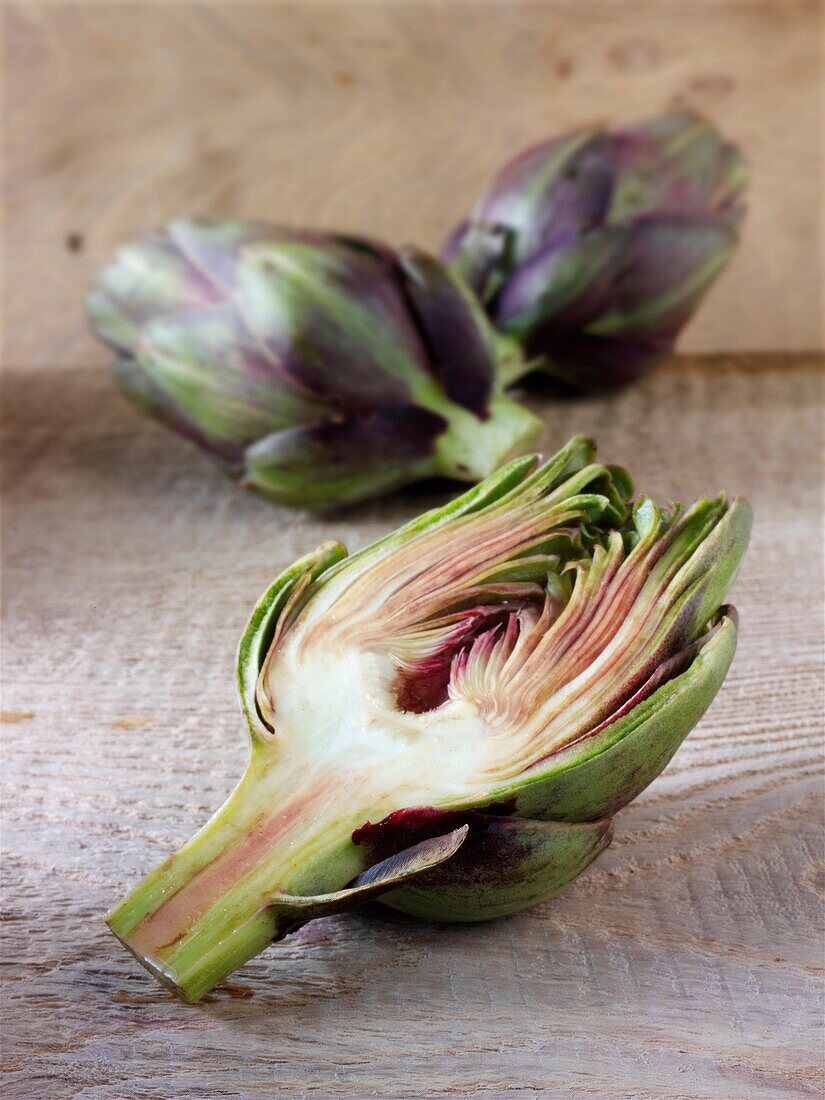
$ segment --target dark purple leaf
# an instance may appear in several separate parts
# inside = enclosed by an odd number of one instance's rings
[[[612,137],[616,153],[616,185],[609,216],[612,223],[648,214],[734,214],[746,181],[744,164],[737,148],[722,141],[713,127],[700,117],[689,112],[664,116],[615,132]]]
[[[588,329],[608,335],[644,337],[659,340],[675,338],[694,312],[707,289],[726,264],[737,243],[736,232],[716,219],[699,216],[653,216],[639,220],[630,227],[631,238],[624,255],[622,272],[612,288],[611,300],[601,319]]]
[[[306,395],[336,403],[343,412],[364,413],[380,404],[401,402],[410,397],[420,376],[431,377],[430,362],[396,280],[388,278],[383,260],[372,254],[339,244],[321,247],[303,242],[270,242],[248,247],[240,273],[238,303],[242,316],[259,342],[279,362],[295,389]]]
[[[529,344],[531,355],[545,355],[544,368],[547,374],[576,389],[585,390],[604,390],[618,389],[644,376],[672,351],[671,341],[661,344],[640,340],[575,334],[560,338],[554,337],[543,343],[540,332]]]
[[[615,287],[625,268],[631,233],[626,227],[610,227],[593,231],[582,238],[577,235],[544,247],[532,260],[524,264],[508,279],[491,308],[491,313],[496,325],[505,331],[529,337],[538,330],[545,336],[554,333],[562,334],[577,330],[599,316],[610,306]]]
[[[527,150],[498,175],[476,210],[474,219],[490,226],[507,227],[515,232],[514,261],[527,261],[544,244],[573,233],[583,232],[601,223],[610,201],[613,177],[613,153],[609,138],[595,131],[578,131]]]
[[[404,288],[411,304],[435,369],[449,398],[483,418],[487,416],[496,373],[496,360],[489,334],[488,323],[476,299],[445,266],[428,255],[411,248],[399,251],[399,265],[404,278]]]

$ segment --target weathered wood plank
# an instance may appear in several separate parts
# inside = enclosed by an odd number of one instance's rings
[[[89,366],[9,371],[6,378],[3,682],[4,822],[5,1098],[331,1097],[609,1097],[779,1100],[821,1095],[821,901],[822,567],[817,515],[822,363],[803,358],[685,360],[615,398],[555,403],[534,387],[529,402],[546,419],[545,450],[581,429],[597,436],[604,456],[632,464],[640,485],[666,499],[726,487],[748,494],[757,513],[753,542],[734,595],[742,620],[742,643],[725,689],[664,776],[618,819],[617,842],[580,882],[556,900],[510,920],[473,928],[429,926],[380,909],[315,923],[244,969],[201,1007],[188,1009],[160,992],[103,928],[99,915],[140,874],[191,833],[227,793],[244,764],[231,675],[234,646],[250,606],[272,575],[299,554],[335,535],[355,549],[439,498],[441,487],[424,487],[340,516],[317,517],[275,509],[227,484],[195,450],[135,415],[112,389],[99,351],[85,344]]]

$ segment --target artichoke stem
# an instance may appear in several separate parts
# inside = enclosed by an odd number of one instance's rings
[[[518,340],[511,336],[498,333],[495,336],[495,341],[499,383],[504,389],[514,385],[524,377],[536,370],[541,361],[527,356]]]
[[[260,953],[274,940],[280,939],[289,930],[288,926],[279,930],[277,919],[270,909],[259,909],[224,939],[216,934],[213,949],[206,955],[193,959],[187,967],[165,962],[162,957],[144,949],[131,933],[120,933],[120,906],[108,914],[106,920],[113,933],[134,957],[168,990],[187,1003],[194,1004],[238,967]],[[182,949],[186,948],[190,935],[184,935],[179,942]],[[203,933],[198,939],[204,943]]]
[[[501,393],[491,399],[489,414],[485,420],[480,420],[473,414],[457,407],[452,415],[449,429],[437,440],[436,451],[437,474],[463,481],[477,481],[487,477],[502,465],[530,450],[543,428],[542,420]]]
[[[273,900],[280,891],[292,889],[297,894],[318,858],[334,885],[342,885],[360,870],[347,850],[351,823],[341,824],[340,830],[329,819],[330,789],[322,780],[298,782],[284,799],[284,776],[279,776],[276,791],[274,774],[264,752],[256,754],[239,786],[206,826],[176,853],[160,863],[105,919],[119,940],[162,984],[187,1002],[195,1002],[223,978],[296,926]],[[307,824],[312,819],[320,823],[314,845],[306,849]]]

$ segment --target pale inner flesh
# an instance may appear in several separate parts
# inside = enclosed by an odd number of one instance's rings
[[[258,682],[257,705],[285,759],[322,762],[342,775],[376,771],[386,787],[391,779],[400,805],[448,803],[492,791],[594,729],[627,701],[682,642],[679,611],[703,579],[660,533],[653,521],[632,548],[615,531],[588,556],[562,567],[568,588],[559,596],[558,576],[548,569],[541,583],[489,582],[515,561],[522,562],[548,530],[527,507],[500,525],[490,522],[483,538],[459,559],[443,532],[428,533],[410,548],[340,575],[321,589],[274,641]],[[446,678],[442,695],[419,711],[406,709],[398,685],[441,661]],[[707,519],[711,528],[724,509]],[[456,611],[457,590],[465,600]],[[477,605],[465,596],[476,591]]]
[[[495,734],[473,703],[465,699],[449,699],[436,709],[421,713],[399,711],[392,691],[399,670],[388,653],[362,652],[355,643],[331,649],[322,644],[302,646],[300,637],[287,638],[269,671],[269,684],[277,701],[275,715],[268,711],[285,758],[320,763],[344,777],[357,774],[366,783],[365,771],[374,773],[380,787],[420,791],[431,801],[450,800],[475,791],[496,760]]]

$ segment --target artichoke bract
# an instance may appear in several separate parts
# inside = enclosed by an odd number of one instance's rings
[[[376,242],[252,223],[178,221],[156,234],[123,248],[86,300],[96,334],[116,351],[114,377],[132,402],[204,448],[232,476],[274,500],[292,506],[321,507],[363,500],[423,477],[440,476],[475,482],[528,448],[539,433],[541,421],[502,394],[496,357],[514,350],[499,348],[484,311],[462,280],[437,260],[409,247],[395,252]]]
[[[470,219],[459,225],[444,245],[443,258],[475,289],[500,332],[521,342],[528,359],[511,358],[505,363],[506,382],[538,366],[562,382],[581,389],[611,388],[634,380],[666,356],[737,245],[747,177],[741,153],[704,120],[690,113],[676,113],[612,132],[597,128],[581,129],[526,150],[500,172],[479,201]]]
[[[723,496],[664,511],[646,496],[633,501],[628,473],[596,461],[593,444],[578,437],[541,467],[533,456],[516,460],[455,501],[422,516],[350,558],[339,543],[327,543],[274,580],[253,611],[239,647],[236,683],[252,746],[247,772],[228,802],[194,838],[150,873],[106,918],[115,935],[168,987],[187,1000],[196,1000],[239,965],[303,923],[376,897],[389,906],[438,921],[484,920],[516,912],[551,896],[577,876],[611,842],[611,816],[638,795],[661,771],[717,693],[734,654],[737,617],[723,602],[749,538],[750,512],[745,502]]]

